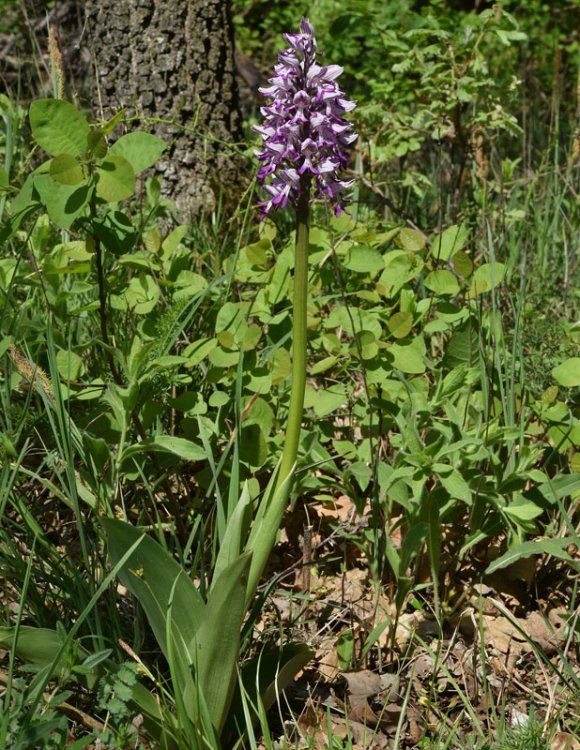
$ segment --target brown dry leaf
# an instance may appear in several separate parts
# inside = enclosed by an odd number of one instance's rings
[[[362,670],[357,672],[344,672],[343,675],[347,683],[349,693],[351,700],[355,698],[359,699],[373,697],[382,691],[382,683],[380,675],[368,670]]]
[[[387,738],[383,734],[378,733],[368,726],[349,717],[348,721],[332,719],[332,733],[334,737],[345,738],[351,737],[353,745],[353,750],[387,750],[389,743]],[[327,744],[329,736],[325,735]]]
[[[311,506],[320,517],[328,517],[337,519],[340,523],[350,523],[354,519],[356,512],[356,508],[350,497],[342,495],[330,503],[322,503]]]
[[[483,615],[483,630],[485,643],[504,654],[515,648],[520,650],[526,646],[528,651],[531,647],[525,641],[524,637],[516,625],[518,625],[525,631],[526,623],[522,620],[514,617],[512,622],[504,617],[494,617]]]
[[[318,663],[317,666],[317,670],[326,682],[334,682],[336,679],[340,671],[338,653],[334,644],[330,645],[327,643],[317,650],[316,659]]]
[[[432,676],[435,669],[435,660],[429,653],[421,653],[416,660],[413,673],[415,678],[422,682],[427,676]]]
[[[372,726],[376,726],[378,722],[378,718],[374,713],[368,703],[367,699],[376,695],[381,691],[382,687],[380,676],[373,672],[366,670],[356,672],[342,673],[348,685],[349,701],[349,718],[353,721],[362,721],[366,724]]]
[[[555,734],[550,746],[550,750],[580,750],[580,741],[570,733],[566,732],[559,732]]]
[[[542,649],[547,656],[552,655],[557,651],[557,647],[565,642],[565,635],[563,628],[559,628],[555,631],[549,625],[544,617],[538,612],[531,612],[527,618],[527,631],[531,639],[535,641]]]

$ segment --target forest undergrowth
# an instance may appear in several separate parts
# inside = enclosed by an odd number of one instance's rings
[[[580,746],[580,513],[580,313],[579,296],[580,52],[576,3],[506,2],[467,11],[451,3],[318,0],[311,4],[233,0],[237,46],[267,78],[288,33],[308,14],[327,64],[344,66],[341,86],[358,105],[349,117],[358,133],[347,171],[353,182],[348,212],[337,216],[319,199],[311,206],[306,295],[306,382],[297,458],[288,479],[279,467],[288,433],[298,278],[294,217],[288,208],[259,219],[259,187],[249,179],[234,211],[225,205],[191,220],[180,215],[154,172],[168,145],[151,133],[155,123],[94,119],[59,67],[57,49],[41,31],[32,50],[21,33],[24,91],[10,78],[0,100],[0,746],[12,750],[86,748],[382,750],[423,749],[579,750]],[[253,176],[261,96],[246,92],[246,142],[237,146]],[[29,71],[51,69],[50,90]],[[0,39],[11,39],[14,29],[2,23]],[[0,3],[9,18],[15,3]]]

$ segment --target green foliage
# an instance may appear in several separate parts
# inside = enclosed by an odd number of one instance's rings
[[[179,224],[155,177],[138,178],[162,156],[165,145],[149,133],[130,132],[113,139],[123,113],[107,123],[93,123],[67,101],[41,99],[29,106],[33,145],[25,143],[25,109],[0,96],[0,212],[3,253],[0,259],[0,557],[26,621],[17,636],[11,611],[2,613],[0,644],[63,691],[86,689],[107,728],[100,740],[119,748],[136,742],[133,719],[142,713],[146,736],[171,748],[229,744],[249,728],[311,657],[307,645],[288,642],[254,651],[249,635],[263,599],[246,620],[276,540],[288,494],[308,508],[312,499],[332,510],[338,495],[348,495],[365,524],[336,530],[343,543],[362,547],[375,581],[391,592],[397,615],[426,597],[444,620],[458,606],[457,581],[508,573],[513,564],[531,557],[543,561],[541,575],[577,568],[580,435],[577,268],[578,238],[576,100],[577,40],[554,21],[568,16],[570,5],[531,1],[521,14],[515,2],[478,13],[453,10],[450,3],[319,0],[312,4],[235,1],[240,44],[267,71],[281,32],[293,29],[301,13],[310,12],[327,58],[345,64],[348,94],[357,100],[361,139],[353,168],[358,178],[352,215],[333,219],[314,206],[308,302],[308,381],[295,482],[275,490],[289,397],[294,238],[284,217],[257,225],[233,215],[224,240],[212,226]],[[0,740],[53,749],[66,743],[66,722],[51,704],[38,703],[40,681],[26,679],[6,699]],[[122,585],[139,603],[136,609],[112,586],[79,625],[82,637],[66,641],[110,567],[106,545]],[[354,631],[348,629],[339,637],[338,656],[343,669],[355,665]],[[118,639],[129,644],[150,666],[119,665]],[[42,552],[23,561],[22,550],[36,545]],[[368,636],[365,658],[379,636]]]

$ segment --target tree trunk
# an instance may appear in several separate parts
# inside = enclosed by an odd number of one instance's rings
[[[90,0],[87,5],[87,24],[96,72],[94,108],[106,119],[124,107],[127,115],[164,121],[140,124],[169,143],[165,158],[159,165],[163,180],[163,192],[174,200],[182,215],[196,215],[214,208],[220,195],[230,204],[240,186],[241,161],[231,144],[241,140],[241,122],[235,73],[233,30],[229,0]]]

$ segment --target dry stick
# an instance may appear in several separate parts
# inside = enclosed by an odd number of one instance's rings
[[[95,253],[99,295],[99,309],[101,334],[105,348],[105,352],[114,381],[118,386],[122,386],[123,382],[111,351],[107,320],[106,290],[100,239],[95,236]],[[170,509],[174,517],[177,532],[181,543],[185,543],[188,537],[187,529],[181,515],[181,509],[166,476],[162,478],[165,473],[155,453],[151,451],[146,452],[158,473],[167,496]],[[142,424],[134,409],[131,413],[131,419],[141,440],[146,440],[146,434]]]

